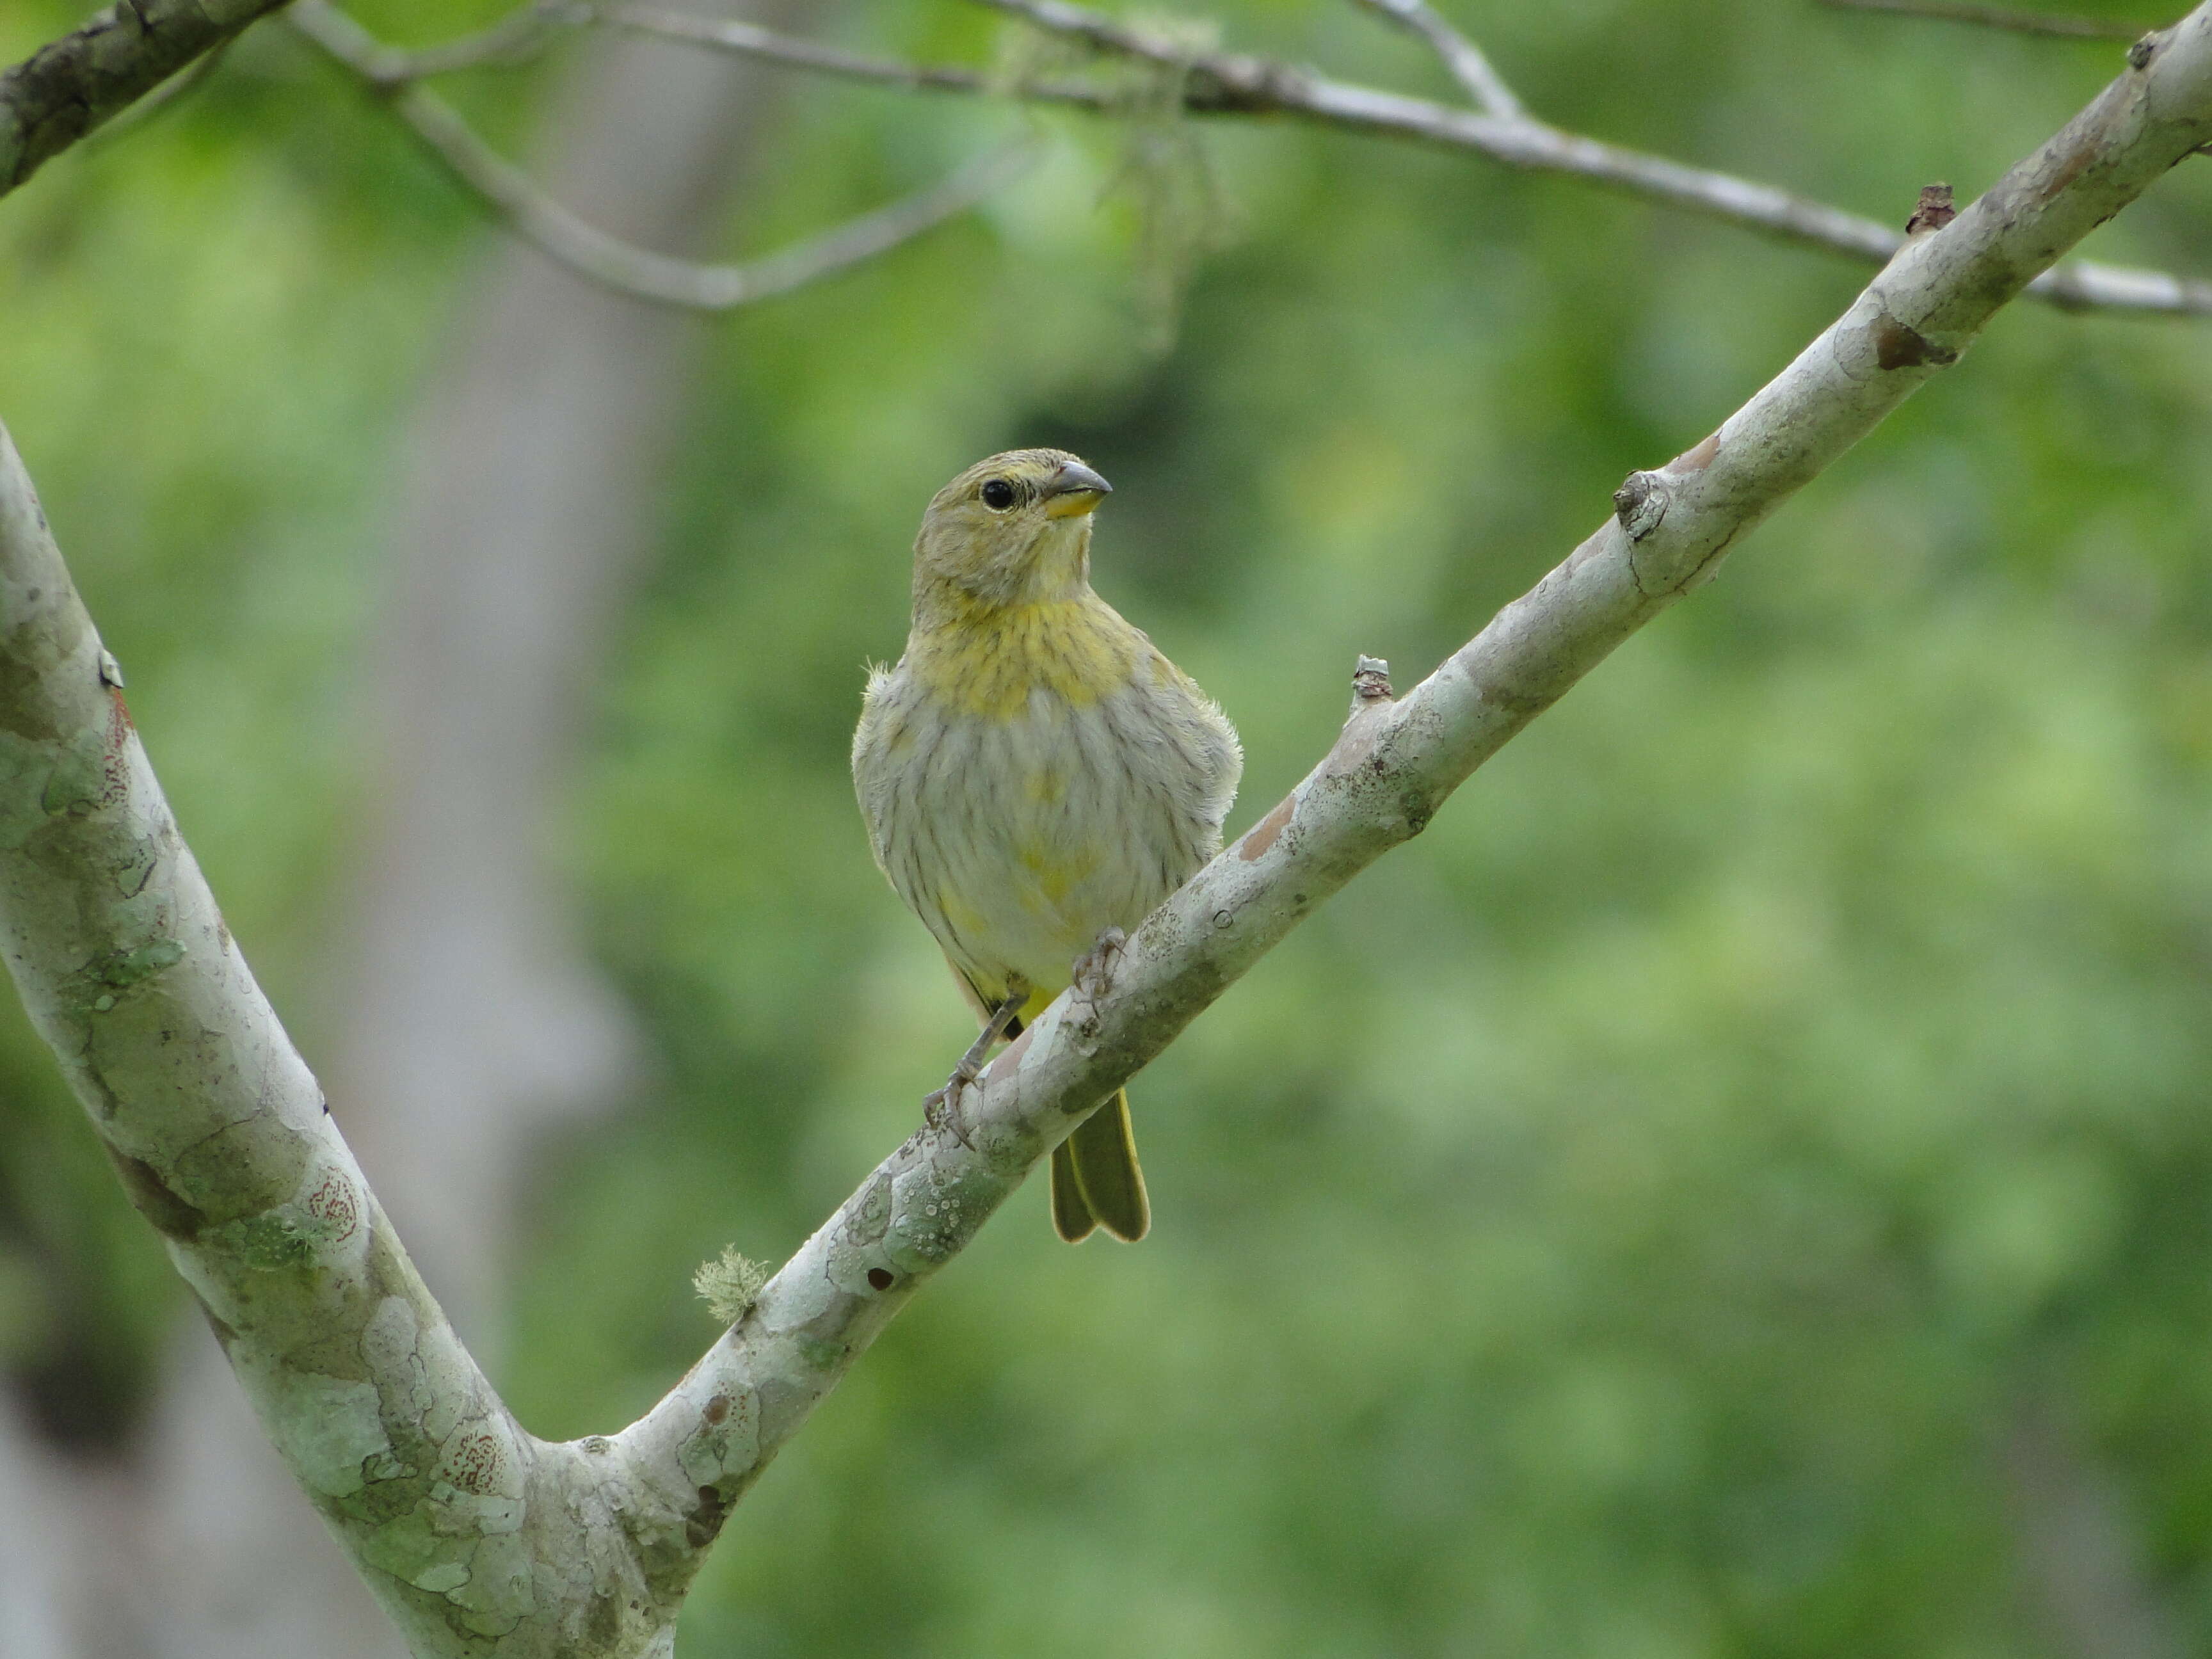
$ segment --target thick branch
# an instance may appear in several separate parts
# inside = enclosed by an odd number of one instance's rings
[[[598,1490],[587,1453],[537,1443],[514,1425],[414,1271],[328,1114],[322,1095],[254,981],[170,815],[126,710],[117,673],[74,589],[11,443],[0,431],[0,941],[30,1018],[54,1050],[131,1196],[193,1291],[271,1439],[418,1654],[459,1654],[527,1625],[547,1639],[518,1652],[642,1655],[672,1610],[653,1606],[635,1555],[582,1547],[570,1508]]]
[[[113,671],[64,566],[12,445],[0,438],[0,943],[32,1019],[56,1053],[135,1204],[164,1240],[295,1476],[365,1562],[380,1562],[386,1605],[410,1635],[432,1631],[419,1613],[441,1597],[409,1582],[439,1564],[441,1525],[485,1537],[493,1513],[520,1518],[532,1452],[414,1274],[308,1075],[231,939],[145,760]],[[519,1620],[527,1606],[501,1588],[471,1613]],[[410,1515],[407,1532],[386,1534],[382,1526]]]
[[[1363,662],[1355,712],[1328,757],[1291,794],[1146,921],[1099,1000],[1065,994],[990,1067],[952,1128],[918,1130],[782,1268],[752,1310],[648,1415],[616,1438],[548,1445],[514,1425],[415,1274],[228,933],[164,804],[125,708],[116,673],[72,588],[17,458],[0,434],[0,950],[132,1196],[193,1288],[271,1437],[420,1655],[501,1654],[599,1659],[669,1654],[676,1607],[731,1505],[916,1287],[954,1255],[1044,1153],[1334,890],[1425,826],[1456,785],[1635,630],[1713,574],[1727,549],[1963,350],[1989,319],[2062,252],[2212,135],[2212,0],[2207,0],[2060,134],[1944,228],[1918,235],[1839,320],[1706,441],[1619,491],[1614,517],[1400,702]]]
[[[80,139],[200,56],[230,40],[258,18],[277,9],[284,0],[120,0],[76,31],[50,44],[0,76],[0,196],[22,184],[49,158]]]

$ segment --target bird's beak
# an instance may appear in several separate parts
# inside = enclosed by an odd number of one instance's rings
[[[1111,492],[1111,487],[1103,477],[1081,463],[1066,463],[1058,469],[1045,491],[1045,511],[1049,517],[1060,518],[1088,514],[1104,496]]]

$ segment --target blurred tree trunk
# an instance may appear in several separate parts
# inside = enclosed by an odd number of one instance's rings
[[[2021,1586],[2030,1622],[2048,1651],[2073,1659],[2181,1659],[2190,1650],[2172,1612],[2162,1597],[2139,1519],[2118,1478],[2068,1426],[2056,1397],[2030,1391],[2015,1402],[1998,1449],[2001,1470],[2009,1488],[2008,1512],[2020,1545]]]
[[[79,1659],[79,1656],[129,1652],[132,1638],[127,1614],[82,1590],[88,1583],[101,1577],[121,1581],[127,1544],[114,1532],[117,1524],[127,1524],[131,1510],[114,1489],[123,1477],[113,1465],[94,1465],[57,1451],[43,1440],[12,1398],[0,1392],[0,1641],[7,1659]]]
[[[564,895],[532,839],[518,845],[513,825],[544,826],[556,808],[597,653],[649,540],[659,455],[686,390],[690,335],[711,324],[607,294],[511,240],[493,240],[413,423],[392,491],[391,586],[372,682],[379,760],[360,862],[326,1075],[335,1114],[428,1280],[474,1352],[491,1360],[519,1190],[534,1146],[550,1125],[606,1109],[638,1062],[625,1011],[578,945]],[[404,1649],[266,1443],[210,1334],[196,1319],[179,1335],[141,1480],[100,1481],[61,1468],[13,1420],[0,1431],[0,1648],[13,1658],[394,1659]],[[766,92],[757,69],[647,39],[592,39],[548,113],[545,178],[588,219],[648,246],[686,252],[721,218]]]

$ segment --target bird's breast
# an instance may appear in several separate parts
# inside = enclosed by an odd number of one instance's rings
[[[863,798],[885,872],[962,969],[984,988],[1005,986],[1014,976],[1050,991],[1066,984],[1070,963],[1109,926],[1133,928],[1214,849],[1232,778],[1212,777],[1164,725],[1160,710],[1142,687],[1126,684],[1082,701],[1035,683],[1011,708],[987,713],[915,690],[860,770]]]
[[[878,861],[959,969],[988,1000],[1018,978],[1041,990],[1065,987],[1072,962],[1109,926],[1131,929],[1216,850],[1241,763],[1234,733],[1217,708],[1109,606],[1088,593],[1076,599],[998,608],[915,631],[897,668],[872,678],[854,753],[854,776]]]

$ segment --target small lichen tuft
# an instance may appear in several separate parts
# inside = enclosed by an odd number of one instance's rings
[[[1134,303],[1145,350],[1162,356],[1174,344],[1182,295],[1201,258],[1230,245],[1239,228],[1239,215],[1192,125],[1182,118],[1194,64],[1218,46],[1219,26],[1209,21],[1172,15],[1137,15],[1123,21],[1162,54],[1159,59],[1127,55],[1027,28],[1002,36],[1000,60],[993,76],[994,87],[1012,95],[1026,88],[1078,82],[1101,96],[1119,118],[1111,125],[1122,152],[1103,194],[1125,198],[1132,222]]]
[[[732,1245],[726,1246],[717,1259],[701,1264],[692,1280],[696,1292],[707,1302],[716,1321],[726,1327],[736,1325],[756,1304],[770,1275],[768,1268],[739,1253]]]

